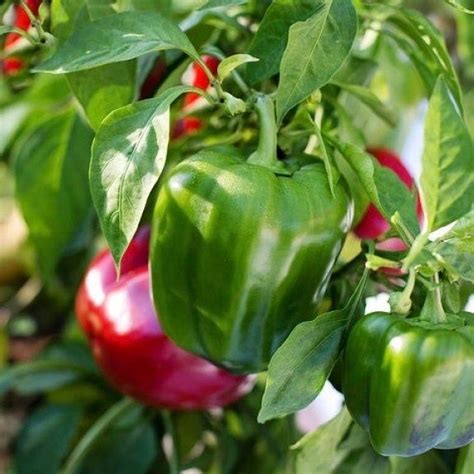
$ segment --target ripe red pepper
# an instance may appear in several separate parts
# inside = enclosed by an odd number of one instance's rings
[[[147,266],[148,256],[149,228],[144,228],[138,232],[123,258],[120,277],[117,281],[113,260],[109,251],[103,251],[94,259],[87,272],[76,299],[76,312],[80,323],[89,338],[95,358],[105,375],[117,389],[150,406],[180,410],[205,409],[224,406],[237,400],[252,388],[252,377],[237,376],[177,347],[162,331],[150,297],[149,271]]]
[[[24,66],[24,61],[20,58],[11,56],[4,59],[3,64],[3,70],[6,75],[11,76],[20,73]],[[31,21],[22,6],[18,5],[15,8],[15,15],[14,26],[23,30],[28,31],[31,26]],[[21,41],[25,41],[21,35],[13,32],[6,35],[4,47],[5,54],[20,47]],[[43,0],[26,0],[27,7],[29,7],[33,14],[37,15],[40,6]]]
[[[354,233],[361,239],[376,239],[382,237],[385,233],[389,231],[391,226],[373,204],[370,204],[362,218],[354,229]],[[413,179],[397,155],[388,149],[376,148],[371,148],[367,151],[374,156],[381,165],[394,171],[401,180],[410,190],[414,190],[415,184]],[[419,197],[417,200],[417,214],[420,221],[423,219],[423,213]],[[398,242],[394,242],[393,250],[399,250],[400,246]],[[390,250],[389,247],[384,250]]]
[[[164,76],[166,72],[166,63],[162,58],[158,58],[142,85],[140,92],[140,99],[145,99],[153,97]]]
[[[207,90],[210,85],[210,81],[203,69],[197,62],[194,62],[189,70],[185,75],[184,82],[203,90]],[[191,110],[201,96],[198,93],[190,92],[185,95],[183,110]],[[213,74],[216,74],[220,60],[216,57],[208,55],[202,56],[202,60]]]
[[[183,78],[183,82],[206,91],[210,85],[210,81],[201,66],[195,61],[185,74]],[[194,133],[200,130],[202,126],[201,120],[197,117],[189,115],[177,121],[174,128],[173,135],[173,139],[178,139],[186,135]],[[189,112],[199,107],[201,98],[198,93],[189,92],[184,96],[183,109],[184,112]],[[217,74],[217,68],[220,62],[219,58],[212,56],[205,55],[201,57],[213,74]]]

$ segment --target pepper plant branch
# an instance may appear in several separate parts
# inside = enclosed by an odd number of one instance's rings
[[[28,17],[30,21],[32,26],[36,29],[40,44],[46,43],[47,37],[45,32],[42,27],[41,22],[35,15],[24,0],[20,0],[20,4],[23,9]]]
[[[441,286],[438,271],[434,276],[434,281],[436,285],[434,292],[434,298],[435,308],[433,322],[438,323],[445,323],[447,320],[446,314],[443,307],[442,302],[442,297]]]
[[[259,116],[260,125],[258,146],[256,151],[250,155],[247,162],[265,167],[278,174],[291,175],[290,171],[286,169],[285,165],[277,159],[277,134],[278,130],[276,122],[274,102],[272,98],[264,94],[259,94],[255,103],[255,108]]]
[[[9,29],[5,32],[11,33],[15,33],[23,37],[29,41],[32,45],[36,46],[37,42],[35,38],[26,31],[20,28],[13,26],[7,28]]]

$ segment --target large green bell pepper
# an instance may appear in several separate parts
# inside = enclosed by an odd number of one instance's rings
[[[288,172],[285,164],[275,159],[262,165],[255,156],[248,161],[227,154],[206,151],[180,163],[160,190],[155,210],[151,249],[152,288],[160,319],[166,333],[180,346],[237,372],[255,372],[265,369],[271,356],[298,323],[312,318],[325,289],[345,235],[351,223],[351,203],[341,178],[336,184],[332,196],[324,166],[319,160]],[[273,137],[263,137],[267,142],[261,149],[276,146]]]
[[[403,319],[400,315],[384,313],[374,313],[362,318],[351,331],[345,350],[342,383],[348,409],[355,420],[368,431],[374,448],[382,455],[413,456],[434,448],[451,449],[466,445],[474,438],[474,327],[465,325],[463,319],[452,316],[443,324],[436,324],[416,318]]]

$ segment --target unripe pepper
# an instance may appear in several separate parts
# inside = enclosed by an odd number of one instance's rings
[[[24,44],[29,46],[29,43],[18,33],[13,32],[6,35],[4,49],[5,53],[9,53],[21,48]],[[20,73],[24,66],[24,62],[21,58],[10,56],[3,60],[3,70],[6,75],[11,76]],[[29,30],[31,26],[31,21],[27,14],[21,5],[17,5],[15,8],[15,15],[14,26],[25,31]],[[41,4],[43,0],[26,0],[26,4],[34,15],[37,15]]]
[[[351,202],[341,181],[337,182],[332,197],[324,165],[320,160],[289,170],[287,164],[276,159],[276,128],[272,101],[267,97],[260,97],[257,102],[262,125],[258,150],[246,161],[232,154],[205,151],[177,165],[162,185],[158,198],[153,222],[151,266],[153,295],[165,332],[179,345],[216,363],[243,373],[251,373],[265,369],[271,356],[298,323],[313,318],[319,302],[323,295],[345,235],[351,223]]]
[[[361,239],[376,239],[381,237],[390,230],[391,225],[382,215],[373,204],[370,204],[362,218],[354,229],[354,233]],[[381,148],[369,148],[367,151],[376,158],[379,163],[384,167],[390,168],[411,191],[415,185],[413,179],[397,155],[390,150]],[[417,214],[420,221],[424,218],[420,200],[417,198]],[[399,244],[394,242],[394,249],[398,250]]]
[[[150,406],[179,410],[204,409],[224,406],[235,401],[244,395],[252,388],[253,378],[237,376],[213,365],[205,360],[180,349],[163,333],[151,301],[148,267],[148,228],[140,230],[128,249],[122,261],[121,276],[117,281],[113,259],[109,250],[103,252],[91,263],[76,299],[76,312],[80,323],[88,337],[96,360],[109,381],[119,390]]]
[[[347,406],[354,420],[368,431],[375,450],[383,455],[414,456],[434,448],[445,449],[454,449],[468,444],[474,437],[474,326],[465,325],[464,320],[456,316],[449,316],[446,322],[437,324],[417,318],[404,318],[396,314],[374,313],[362,318],[352,329],[345,349],[342,384]]]

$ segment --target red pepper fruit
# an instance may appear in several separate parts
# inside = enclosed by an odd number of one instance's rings
[[[189,116],[181,119],[176,122],[173,130],[172,137],[174,139],[178,139],[182,137],[196,132],[200,130],[202,126],[202,121],[197,117],[193,116]]]
[[[185,78],[185,82],[193,86],[206,91],[210,85],[210,81],[203,69],[197,62],[194,62],[191,67],[190,72],[191,78]],[[212,73],[216,74],[220,60],[214,56],[204,55],[202,59]],[[184,96],[184,109],[190,109],[200,97],[198,93],[190,92]]]
[[[163,332],[159,324],[150,296],[149,272],[147,266],[149,229],[141,229],[132,242],[122,262],[122,274],[117,282],[113,261],[109,251],[102,252],[91,264],[76,299],[76,312],[81,325],[88,336],[97,362],[111,383],[121,391],[150,406],[180,410],[205,409],[224,406],[235,401],[247,393],[252,387],[253,378],[234,375],[206,361],[177,347]]]
[[[354,229],[354,233],[361,239],[376,239],[382,236],[389,230],[391,226],[373,204],[370,204],[363,217]],[[403,183],[412,191],[415,185],[413,179],[397,155],[390,150],[374,148],[367,151],[373,155],[382,166],[389,168],[396,173]],[[424,218],[420,200],[417,198],[417,214],[420,221]],[[400,246],[396,243],[394,249],[398,250]]]
[[[106,296],[108,288],[114,284],[117,280],[116,268],[111,254],[108,249],[104,249],[92,261],[82,283],[76,298],[76,314],[83,329],[89,337],[95,333],[94,327],[99,323],[95,324],[96,316]],[[137,233],[127,249],[122,259],[121,266],[121,276],[139,268],[147,265],[149,252],[148,250],[150,234],[150,227],[142,227]]]
[[[3,69],[5,74],[10,76],[20,73],[24,66],[24,63],[22,59],[12,56],[6,58],[3,62]],[[19,4],[15,8],[15,17],[14,26],[23,30],[28,31],[31,26],[31,21],[23,8]],[[10,33],[6,36],[4,49],[7,54],[12,48],[17,48],[20,41],[25,41],[19,33]],[[43,0],[26,0],[26,3],[34,15],[38,14],[39,7]]]
[[[158,58],[153,67],[149,73],[141,87],[140,94],[140,99],[145,99],[153,97],[158,88],[166,72],[166,63],[162,58]]]

